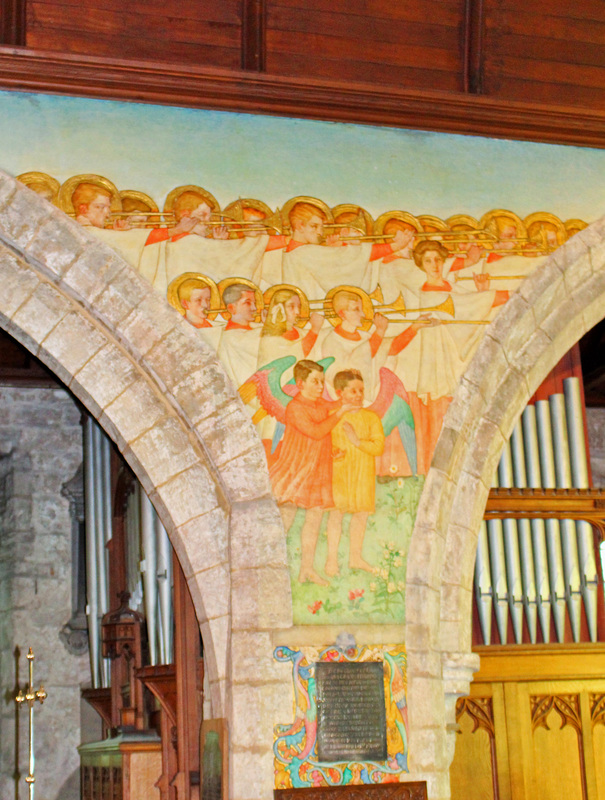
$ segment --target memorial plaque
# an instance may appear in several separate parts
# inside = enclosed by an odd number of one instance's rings
[[[318,662],[315,666],[318,727],[317,734],[318,761],[323,762],[352,761],[382,761],[387,759],[386,720],[383,668],[382,662],[351,663]]]

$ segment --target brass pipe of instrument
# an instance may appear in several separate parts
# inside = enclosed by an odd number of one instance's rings
[[[527,275],[495,276],[489,275],[489,280],[520,280],[524,279]],[[472,276],[462,276],[456,277],[456,282],[460,281],[469,280],[474,280],[474,275]],[[489,273],[478,273],[478,275],[487,274]]]

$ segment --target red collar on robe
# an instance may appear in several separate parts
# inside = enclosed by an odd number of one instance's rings
[[[282,339],[283,338],[290,341],[295,341],[300,338],[300,335],[298,331],[294,328],[292,330],[284,332],[282,335]]]
[[[341,323],[335,327],[334,332],[346,339],[350,341],[357,341],[361,340],[361,335],[357,330],[352,333],[347,331],[343,329]]]
[[[242,330],[252,330],[251,325],[244,325],[237,323],[230,319],[225,327],[225,330],[235,330],[233,329]]]
[[[448,282],[444,280],[440,286],[432,286],[425,282],[421,288],[421,291],[432,292],[452,292],[452,286]]]

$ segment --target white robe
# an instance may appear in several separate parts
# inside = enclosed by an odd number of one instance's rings
[[[283,282],[297,286],[303,291],[309,300],[322,300],[328,291],[336,286],[347,285],[358,287],[369,293],[375,289],[378,281],[379,261],[370,261],[372,246],[369,242],[353,246],[337,247],[309,244],[301,245],[283,253],[282,266]]]

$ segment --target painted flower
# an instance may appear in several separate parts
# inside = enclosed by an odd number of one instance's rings
[[[315,614],[320,610],[323,605],[323,601],[319,600],[318,600],[313,603],[313,604],[308,606],[308,610],[313,614]]]
[[[383,580],[387,580],[389,575],[388,569],[384,568],[380,570],[380,576]]]
[[[371,582],[370,585],[370,589],[371,591],[375,591],[376,589],[376,584],[375,582]]]
[[[349,600],[352,601],[356,600],[357,598],[361,598],[364,594],[365,589],[357,589],[353,590],[350,590],[348,594]]]
[[[393,562],[394,567],[398,567],[401,566],[402,562],[401,558],[399,556],[395,558]]]
[[[387,546],[390,551],[394,551],[396,546],[394,541],[390,541]]]
[[[393,593],[396,591],[396,587],[395,583],[391,582],[389,582],[387,587],[388,593]]]
[[[401,478],[399,478],[397,482],[398,487],[401,488],[403,487],[404,483],[403,479]]]
[[[390,465],[389,470],[393,475],[396,474],[397,470],[397,466],[395,464],[391,464],[393,465]]]
[[[405,582],[403,581],[399,581],[397,585],[398,592],[399,591],[403,591],[405,588]]]

